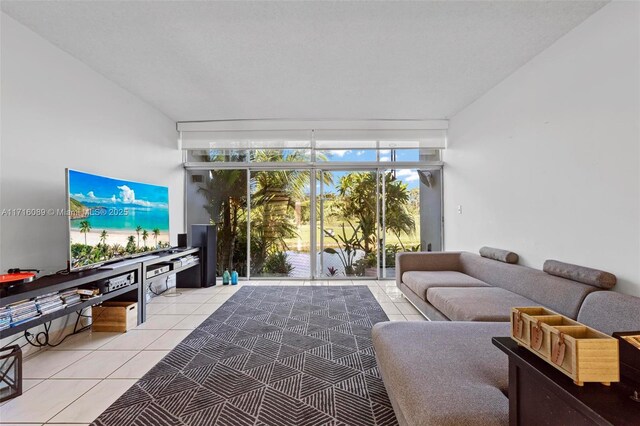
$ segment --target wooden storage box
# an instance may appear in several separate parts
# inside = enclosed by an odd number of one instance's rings
[[[511,319],[511,337],[521,346],[526,348],[574,380],[575,384],[582,385],[586,382],[600,382],[607,385],[620,380],[619,365],[618,340],[557,313],[542,307],[518,307],[512,308]]]
[[[111,302],[105,302],[100,306],[94,306],[92,309],[92,331],[101,332],[124,332],[137,326],[137,302],[121,302],[113,301]]]

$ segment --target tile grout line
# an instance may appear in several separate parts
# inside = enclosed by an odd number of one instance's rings
[[[69,367],[71,365],[68,365],[52,373],[49,377],[45,378],[24,377],[24,372],[22,378],[27,380],[31,379],[36,380],[47,380]],[[77,362],[85,358],[95,351],[95,349],[88,349],[86,350],[74,350],[77,352],[88,352],[80,358],[74,362]],[[40,356],[45,353],[49,352],[49,348],[44,350],[40,351],[33,356],[22,362],[25,363],[31,359],[35,359],[38,356]],[[63,350],[58,352],[64,352]]]
[[[44,424],[46,424],[56,416],[66,409],[92,389],[99,385],[103,380],[104,379],[99,379],[97,383],[68,404],[67,405],[44,422]],[[93,380],[91,379],[85,379],[88,380]],[[61,380],[63,379],[59,379],[57,380]],[[70,379],[65,379],[68,380]]]
[[[136,354],[113,371],[106,377],[102,378],[57,378],[53,377],[73,365],[73,363],[55,372],[49,377],[44,379],[34,387],[28,390],[33,389],[41,385],[48,380],[60,381],[71,380],[97,380],[97,382],[76,398],[71,401],[45,421],[44,424],[46,424],[62,412],[68,408],[93,389],[107,379],[112,380],[131,380],[126,378],[109,378],[113,373],[144,351],[144,348],[140,350],[129,350],[132,351],[136,351]],[[97,352],[108,352],[112,350],[101,350],[99,349],[121,336],[116,336],[116,337],[93,349],[87,351],[87,354],[83,356],[76,361],[74,363],[79,361]],[[164,332],[145,347],[146,348],[161,337],[165,335],[169,330],[163,330]],[[63,350],[59,352],[64,352]]]
[[[99,380],[96,384],[80,395],[75,399],[68,404],[62,409],[56,413],[46,421],[45,420],[44,424],[48,424],[50,420],[51,420],[63,411],[67,409],[82,397],[94,388],[99,385],[108,378],[108,376],[104,378],[87,378],[79,379],[61,378],[55,379],[60,381],[65,380]],[[138,351],[136,354],[123,364],[110,373],[111,374],[121,367],[140,353],[142,351]],[[99,351],[96,349],[90,353],[97,352]]]

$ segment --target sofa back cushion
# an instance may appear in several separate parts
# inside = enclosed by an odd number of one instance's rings
[[[546,260],[543,266],[543,271],[549,274],[561,277],[606,289],[610,289],[614,287],[617,281],[616,276],[608,272],[586,267],[553,260]]]
[[[506,250],[484,246],[479,251],[480,256],[494,260],[512,264],[518,264],[519,257],[516,253]]]
[[[607,334],[611,334],[617,331],[640,331],[640,298],[611,291],[597,291],[587,296],[584,301],[580,309],[577,320],[586,325]]]
[[[576,318],[580,307],[587,294],[597,290],[597,287],[550,275],[542,271],[523,266],[504,263],[484,258],[471,253],[461,253],[460,258],[462,272],[496,287],[500,287],[521,295],[555,311],[572,318]]]

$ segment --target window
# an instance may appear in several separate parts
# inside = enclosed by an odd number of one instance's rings
[[[324,161],[331,162],[376,162],[376,150],[368,149],[332,149],[330,150],[318,150],[316,156],[318,162]]]
[[[429,145],[424,139],[413,139],[387,132],[380,138],[369,138],[371,132],[322,131],[308,134],[309,138],[283,138],[282,132],[265,137],[256,133],[234,140],[230,134],[218,135],[203,134],[182,136],[187,177],[187,226],[196,223],[216,223],[218,227],[218,274],[235,267],[241,277],[271,279],[393,278],[395,274],[395,254],[400,251],[440,251],[442,236],[441,175],[440,149]]]

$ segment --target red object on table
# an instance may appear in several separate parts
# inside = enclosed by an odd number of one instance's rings
[[[36,278],[36,273],[30,272],[17,272],[19,273],[14,273],[0,274],[0,284],[14,284],[27,283],[32,281]]]

